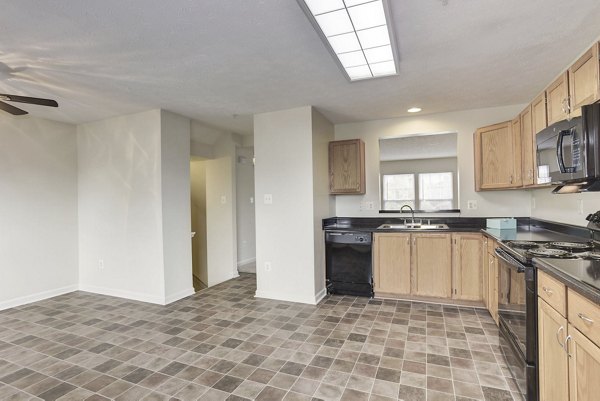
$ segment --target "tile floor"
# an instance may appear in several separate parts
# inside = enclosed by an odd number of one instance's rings
[[[486,311],[450,306],[338,296],[329,297],[317,306],[255,299],[255,278],[247,274],[165,307],[80,292],[0,312],[0,400],[7,400],[175,400],[355,400],[460,401],[475,400],[498,401],[519,399],[499,353],[497,328]]]

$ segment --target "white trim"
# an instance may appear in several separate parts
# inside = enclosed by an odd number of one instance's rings
[[[237,262],[237,266],[239,267],[248,264],[257,262],[255,257],[252,258],[250,258],[242,260],[238,260]]]
[[[192,295],[196,292],[195,291],[193,287],[186,289],[165,297],[165,305],[169,304]]]
[[[311,297],[307,298],[300,296],[292,296],[288,293],[280,293],[268,291],[261,291],[257,290],[255,294],[255,298],[263,298],[282,301],[291,302],[301,303],[313,305],[317,305],[316,297]]]
[[[323,300],[326,296],[327,295],[327,291],[326,288],[323,288],[322,290],[318,292],[315,296],[315,304],[317,304]]]
[[[43,300],[57,296],[76,291],[78,290],[78,285],[72,285],[54,289],[40,292],[0,302],[0,310],[3,310]]]
[[[128,299],[139,301],[152,303],[161,305],[165,305],[165,301],[164,297],[156,296],[149,294],[140,293],[121,290],[109,288],[101,287],[94,286],[85,284],[81,284],[79,288],[82,291],[111,296]]]

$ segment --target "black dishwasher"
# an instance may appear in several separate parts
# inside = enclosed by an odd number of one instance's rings
[[[336,294],[373,297],[372,262],[372,234],[368,232],[325,232],[326,256],[326,282],[328,293]]]

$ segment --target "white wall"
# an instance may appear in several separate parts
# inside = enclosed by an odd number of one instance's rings
[[[13,117],[3,114],[0,119],[0,310],[76,290],[78,282],[77,215],[77,147],[75,126],[31,117]]]
[[[253,147],[241,147],[237,149],[236,172],[236,205],[237,235],[237,250],[238,266],[254,262],[256,257],[255,222],[254,191],[254,166],[252,161],[254,156],[254,151]]]
[[[169,303],[190,295],[194,293],[192,277],[191,231],[190,155],[190,120],[182,116],[162,110],[161,115],[161,175],[163,246],[165,286],[165,302]]]
[[[238,276],[237,270],[236,209],[235,173],[236,135],[224,132],[214,145],[214,151],[215,159],[206,160],[206,169],[207,253],[208,287]]]
[[[323,116],[313,108],[312,111],[312,157],[313,193],[313,230],[314,252],[314,270],[315,299],[318,303],[326,294],[325,281],[325,252],[324,233],[322,229],[322,220],[335,214],[335,198],[329,194],[329,175],[323,172],[328,172],[328,143],[334,140],[334,126]]]
[[[532,217],[575,225],[582,226],[586,226],[588,222],[584,218],[589,214],[600,210],[600,192],[581,193],[573,194],[552,194],[552,188],[545,188],[543,189],[538,189],[532,192]]]
[[[314,134],[316,143],[313,148],[313,109],[309,106],[292,109],[254,115],[254,135],[256,162],[255,169],[257,268],[257,297],[294,301],[315,304],[323,293],[324,280],[321,217],[330,214],[328,195],[324,195],[324,185],[327,175],[327,169],[315,173],[314,168],[325,168],[326,139],[332,132],[321,119],[315,123],[319,130]],[[272,204],[264,204],[264,194],[272,195]],[[265,269],[265,263],[271,263],[271,270]],[[313,165],[313,152],[317,157]]]
[[[190,164],[191,190],[192,212],[192,230],[196,233],[192,240],[193,264],[193,273],[203,284],[208,285],[207,261],[207,233],[206,220],[207,216],[206,209],[206,161],[193,160]]]
[[[161,110],[152,110],[146,112],[99,121],[78,126],[79,235],[80,286],[82,290],[163,304],[165,298],[162,229],[161,170]],[[99,269],[99,260],[104,260],[104,269]]]
[[[336,216],[384,216],[376,210],[360,210],[361,202],[372,201],[379,206],[379,167],[378,142],[379,138],[386,138],[418,133],[433,133],[447,131],[458,133],[457,157],[458,161],[460,202],[461,216],[475,217],[480,216],[529,216],[531,210],[530,205],[531,196],[529,191],[499,191],[475,192],[474,183],[473,133],[479,127],[512,119],[523,109],[524,105],[509,106],[411,117],[335,125],[335,140],[361,138],[365,143],[366,181],[366,195],[345,195],[336,197]],[[477,200],[478,210],[466,210],[467,200]]]

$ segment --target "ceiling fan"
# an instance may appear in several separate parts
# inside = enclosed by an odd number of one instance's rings
[[[58,104],[55,100],[39,98],[4,94],[0,94],[0,109],[14,115],[23,115],[28,114],[28,112],[17,107],[16,107],[4,102],[7,101],[23,103],[39,105],[53,107],[58,107]]]

